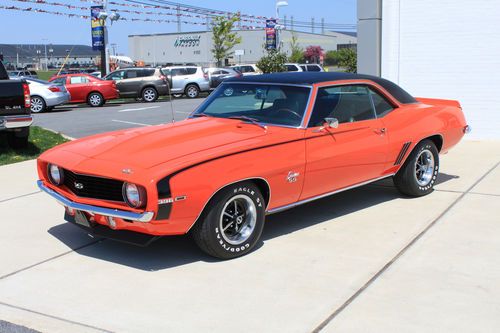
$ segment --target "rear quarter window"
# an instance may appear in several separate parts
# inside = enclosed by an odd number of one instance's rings
[[[189,67],[185,69],[187,70],[186,71],[188,75],[191,75],[196,73],[197,72],[197,68],[193,67]]]

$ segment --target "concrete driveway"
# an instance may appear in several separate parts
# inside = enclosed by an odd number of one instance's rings
[[[0,267],[0,319],[44,332],[313,332],[446,332],[497,331],[500,324],[500,143],[465,141],[441,159],[441,175],[435,192],[425,197],[414,199],[401,197],[388,180],[346,192],[268,217],[260,248],[243,258],[221,262],[202,254],[188,236],[164,238],[146,249],[109,241],[89,238],[76,227],[63,222],[63,208],[35,188],[35,161],[30,161],[0,168],[0,214],[1,218]]]

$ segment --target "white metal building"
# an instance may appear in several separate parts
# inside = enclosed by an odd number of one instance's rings
[[[472,127],[471,138],[490,139],[500,139],[500,5],[500,1],[490,0],[461,1],[453,0],[421,0],[417,1],[403,0],[358,0],[358,72],[378,75],[396,82],[415,96],[454,99],[460,100],[468,122]]]
[[[166,33],[142,35],[129,35],[129,53],[133,60],[141,60],[150,65],[170,63],[194,63],[202,65],[214,65],[214,60],[211,53],[212,45],[212,33],[208,31],[200,31],[196,32],[174,33]],[[319,34],[287,30],[283,30],[280,34],[280,38],[282,49],[289,54],[292,36],[296,35],[298,45],[304,48],[311,45],[320,45],[325,51],[337,49],[338,44],[356,43],[356,37],[351,34],[344,34],[340,32],[330,32],[326,34]],[[228,62],[232,64],[239,63],[256,63],[264,54],[265,34],[264,30],[239,30],[238,35],[242,37],[242,42],[234,47],[233,51],[238,50],[244,55],[235,55],[229,58]]]

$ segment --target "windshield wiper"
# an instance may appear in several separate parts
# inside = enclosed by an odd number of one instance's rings
[[[258,126],[262,128],[266,131],[267,130],[267,126],[260,124],[257,119],[241,115],[242,116],[231,116],[227,118],[230,119],[236,119],[246,121]]]
[[[191,117],[210,117],[212,116],[205,113],[197,113],[195,115],[194,113]]]

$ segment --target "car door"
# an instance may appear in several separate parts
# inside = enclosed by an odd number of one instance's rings
[[[88,79],[84,76],[67,76],[66,89],[70,92],[71,96],[71,102],[85,102],[90,89],[89,87],[89,83]]]
[[[139,96],[140,94],[143,79],[141,70],[126,70],[125,73],[124,80],[120,81],[123,88],[123,96]]]
[[[358,184],[381,177],[384,171],[387,159],[388,143],[383,122],[376,117],[369,91],[366,85],[339,85],[327,87],[318,88],[315,104],[306,131],[306,155],[307,163],[304,187],[300,199],[305,199]],[[339,124],[337,128],[332,128],[324,124],[324,118],[336,118]]]
[[[187,81],[189,77],[187,74],[186,68],[173,68],[171,69],[172,81],[172,93],[180,93],[184,92],[185,86]]]
[[[113,72],[106,76],[104,80],[114,80],[118,89],[120,93],[120,96],[126,96],[130,94],[127,92],[126,83],[124,80],[125,76],[125,71],[123,70],[119,70],[114,72]]]

